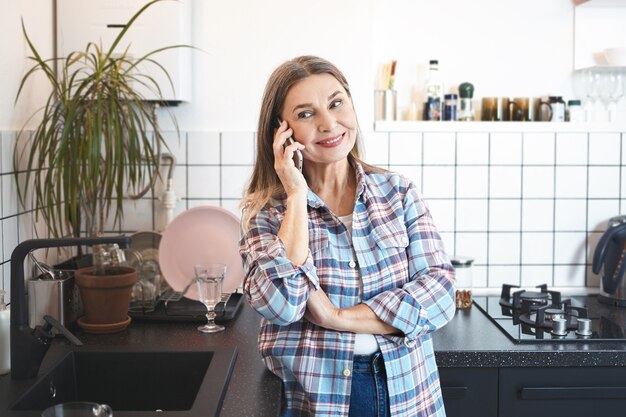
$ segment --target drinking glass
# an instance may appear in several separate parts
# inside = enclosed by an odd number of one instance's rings
[[[224,326],[219,325],[214,322],[215,316],[215,307],[221,298],[222,286],[223,281],[226,270],[226,265],[217,263],[213,264],[199,264],[195,266],[195,280],[197,287],[199,300],[204,304],[207,309],[207,324],[197,327],[198,331],[205,333],[213,333],[225,330]]]

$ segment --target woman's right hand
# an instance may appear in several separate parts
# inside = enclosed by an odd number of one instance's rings
[[[296,141],[286,146],[287,139],[293,135],[293,130],[289,128],[286,122],[282,121],[278,128],[275,131],[273,146],[274,155],[275,159],[274,168],[288,196],[294,195],[300,193],[306,195],[308,188],[306,180],[294,163],[294,157],[296,150],[304,150],[305,146]]]

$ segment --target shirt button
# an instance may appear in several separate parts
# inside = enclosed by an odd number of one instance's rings
[[[351,374],[351,373],[350,369],[344,369],[343,374],[345,377],[349,377]]]
[[[349,265],[351,268],[355,268],[356,266],[356,262],[353,260],[352,259],[349,263]]]
[[[405,342],[404,342],[407,347],[411,347],[415,345],[415,340],[412,340],[406,339]]]

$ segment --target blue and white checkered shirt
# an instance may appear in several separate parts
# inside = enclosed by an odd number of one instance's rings
[[[263,317],[259,337],[259,350],[268,368],[283,380],[287,407],[283,414],[291,416],[348,416],[349,401],[355,333],[330,330],[314,325],[303,318],[309,293],[320,286],[336,307],[347,308],[363,302],[383,321],[400,330],[401,336],[375,335],[385,361],[391,416],[445,416],[437,368],[430,333],[444,326],[455,315],[454,272],[425,202],[411,181],[398,174],[366,172],[360,164],[355,164],[357,175],[357,191],[351,240],[343,224],[310,189],[308,196],[309,235],[309,256],[303,265],[295,265],[286,256],[286,250],[277,235],[286,211],[285,198],[274,200],[251,219],[249,230],[239,243],[246,273],[244,288],[249,304]]]

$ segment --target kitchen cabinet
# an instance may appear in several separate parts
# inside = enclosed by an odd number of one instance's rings
[[[496,417],[498,414],[498,368],[439,368],[440,380],[447,417],[462,417],[469,416]]]
[[[514,417],[545,417],[559,415],[571,417],[607,416],[624,415],[616,410],[626,410],[626,369],[610,367],[570,367],[566,368],[502,368],[499,373],[499,416]]]
[[[565,415],[569,417],[584,417],[606,415],[615,415],[616,410],[626,409],[626,369],[611,367],[589,367],[545,368],[530,367],[526,368],[440,368],[440,380],[447,417],[468,416],[493,417],[552,417],[556,415]]]

